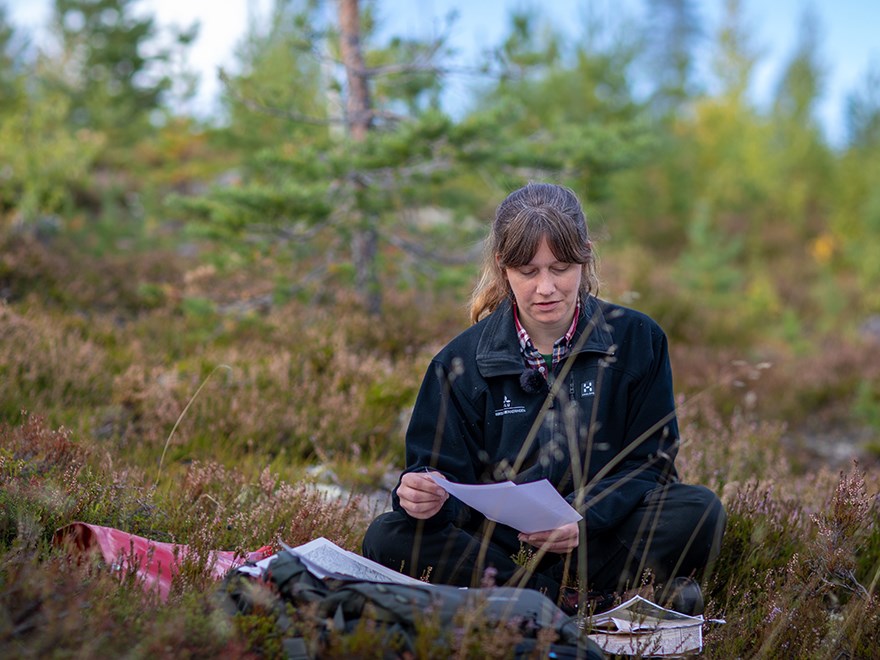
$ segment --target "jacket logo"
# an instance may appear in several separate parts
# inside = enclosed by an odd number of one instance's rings
[[[582,383],[581,390],[581,397],[590,397],[595,395],[594,381],[590,380]]]
[[[501,416],[509,414],[525,413],[526,411],[524,406],[514,406],[509,398],[505,395],[503,398],[503,408],[495,410],[495,416]]]

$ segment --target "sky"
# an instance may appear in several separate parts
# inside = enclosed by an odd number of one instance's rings
[[[880,0],[743,0],[747,21],[754,30],[753,44],[761,49],[762,56],[755,71],[752,96],[759,107],[770,98],[786,61],[796,45],[797,32],[804,10],[810,6],[820,19],[820,60],[826,67],[825,93],[818,107],[818,115],[831,143],[840,143],[844,137],[844,111],[846,95],[861,84],[870,66],[880,67]],[[506,18],[512,8],[534,8],[560,29],[580,25],[587,5],[605,12],[621,5],[635,9],[642,5],[638,0],[403,0],[380,0],[379,10],[389,33],[426,37],[441,29],[444,17],[451,9],[459,13],[451,39],[464,63],[470,61],[488,45],[498,43],[506,31]],[[175,25],[185,27],[197,19],[200,23],[199,36],[189,54],[189,63],[200,75],[199,93],[189,110],[206,115],[215,107],[219,87],[216,72],[219,66],[235,69],[234,49],[244,33],[249,20],[267,16],[273,0],[141,0],[137,6],[154,15],[160,27]],[[9,21],[33,35],[36,44],[43,40],[52,0],[0,0],[0,5],[6,4]],[[722,12],[725,0],[698,0],[698,9],[709,33],[713,32]],[[448,107],[466,103],[468,95],[468,81],[450,79],[446,102]]]

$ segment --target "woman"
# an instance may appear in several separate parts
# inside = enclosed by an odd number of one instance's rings
[[[363,546],[364,555],[387,566],[440,583],[478,586],[489,571],[496,583],[538,588],[570,610],[578,596],[571,586],[610,598],[650,579],[659,590],[657,597],[667,599],[671,585],[684,585],[683,596],[671,604],[695,613],[703,607],[697,582],[717,554],[726,516],[718,498],[705,487],[680,484],[674,465],[679,439],[666,337],[658,325],[642,313],[600,300],[593,251],[581,205],[572,190],[554,184],[532,183],[512,193],[499,205],[488,241],[483,272],[471,302],[472,325],[436,354],[424,378],[406,435],[406,468],[393,495],[393,510],[378,517],[368,529]],[[510,480],[523,483],[547,478],[584,518],[580,522],[529,535],[490,521],[446,493],[427,473],[431,472],[455,482],[474,484]]]

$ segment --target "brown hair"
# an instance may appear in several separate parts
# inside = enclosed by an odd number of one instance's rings
[[[555,257],[563,262],[580,264],[584,267],[579,291],[583,301],[589,293],[598,294],[599,283],[585,216],[577,196],[569,188],[549,183],[530,183],[508,195],[497,208],[494,221],[485,245],[482,274],[471,298],[470,309],[471,320],[475,323],[498,307],[506,299],[513,297],[504,272],[505,268],[522,266],[529,263],[536,253],[542,239],[546,238],[549,246]]]

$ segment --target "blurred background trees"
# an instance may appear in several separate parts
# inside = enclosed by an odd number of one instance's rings
[[[50,42],[38,48],[0,10],[0,228],[7,242],[51,235],[50,256],[66,244],[93,256],[162,254],[168,265],[183,257],[186,271],[211,272],[224,281],[253,281],[226,295],[170,284],[174,269],[148,266],[123,298],[131,310],[170,306],[192,317],[230,309],[258,312],[299,300],[320,307],[344,301],[380,320],[399,313],[395,300],[406,294],[422,314],[433,305],[461,304],[473,281],[480,244],[499,198],[529,179],[551,179],[572,186],[584,201],[602,260],[603,295],[641,308],[657,317],[679,345],[750,354],[818,355],[829,341],[859,341],[880,313],[880,263],[874,256],[880,239],[880,98],[876,65],[847,97],[847,139],[832,145],[817,117],[817,104],[827,92],[821,16],[806,10],[769,104],[759,107],[748,93],[764,51],[739,0],[726,0],[718,24],[707,24],[694,0],[644,0],[637,14],[586,9],[581,24],[562,30],[535,7],[512,12],[501,41],[487,44],[481,61],[455,65],[447,38],[457,21],[449,15],[430,39],[388,33],[381,1],[276,0],[267,16],[250,24],[223,79],[220,110],[203,119],[183,111],[196,83],[186,58],[199,26],[162,30],[139,0],[54,0]],[[46,284],[7,252],[0,279],[8,300]],[[450,112],[443,96],[454,78],[469,81],[468,101]],[[60,276],[56,302],[74,300]]]

